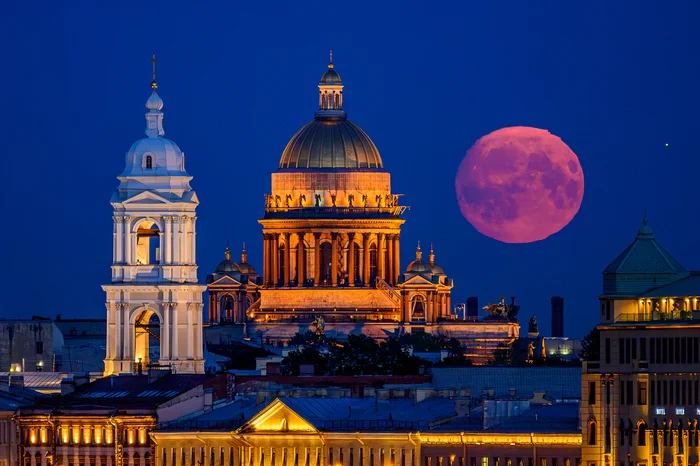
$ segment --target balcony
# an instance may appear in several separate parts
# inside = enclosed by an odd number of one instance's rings
[[[407,208],[406,206],[394,206],[390,207],[265,207],[265,219],[275,219],[279,218],[290,219],[339,218],[350,218],[355,219],[370,218],[374,219],[379,218],[398,218],[404,213]]]
[[[692,311],[674,310],[669,312],[657,311],[637,313],[630,313],[620,314],[615,320],[615,322],[677,322],[700,321],[700,311]]]

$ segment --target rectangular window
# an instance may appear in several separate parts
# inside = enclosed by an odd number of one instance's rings
[[[349,448],[349,466],[354,466],[354,448]],[[401,466],[405,466],[405,462],[402,460]]]
[[[680,382],[681,386],[681,404],[686,404],[686,382],[685,380],[681,380]]]
[[[545,457],[541,457],[540,460],[540,466],[547,466],[547,459]]]
[[[676,393],[675,402],[676,404],[680,404],[681,403],[680,388],[680,381],[676,381],[675,384],[675,389]]]
[[[669,349],[668,364],[673,364],[675,360],[675,355],[674,348],[675,350],[674,342],[675,338],[667,338],[667,341]]]
[[[666,364],[668,363],[668,338],[662,337],[664,338],[660,338],[662,350],[662,354],[661,363]]]
[[[636,338],[632,338],[631,340],[630,338],[631,344],[631,358],[632,360],[636,360],[637,358],[637,340]]]
[[[699,353],[700,345],[700,338],[696,337],[694,338],[693,339],[693,362],[694,364],[698,364],[700,360],[700,351]]]
[[[360,447],[362,448],[359,448],[359,466],[364,466],[364,448]]]
[[[611,401],[611,385],[612,384],[608,383],[606,385],[606,405],[610,405]]]
[[[625,345],[626,345],[625,352],[626,352],[625,357],[625,363],[628,364],[631,362],[631,343],[632,339],[630,338],[626,338]]]
[[[162,450],[162,466],[167,466],[167,450],[168,449],[164,448]]]
[[[488,457],[484,456],[481,460],[481,466],[489,466],[489,464]]]
[[[676,365],[681,363],[680,350],[680,338],[674,338],[675,356],[675,361]]]
[[[687,359],[687,346],[688,338],[684,337],[681,337],[681,364],[685,364]]]
[[[470,457],[470,461],[469,466],[477,466],[476,459],[476,457]]]
[[[640,338],[640,360],[642,360],[646,361],[647,359],[647,352],[646,348],[647,344],[647,339],[645,338]]]
[[[628,405],[632,405],[634,404],[633,393],[633,386],[634,382],[632,381],[627,381],[627,401]]]
[[[654,381],[650,381],[650,387],[649,385],[650,391],[650,403],[653,405],[657,404],[656,399],[656,392],[655,390],[656,384]]]
[[[619,338],[618,344],[619,360],[619,364],[624,364],[625,362],[625,339],[623,338]]]
[[[40,342],[36,342],[36,354],[43,354],[44,349],[43,344],[43,342],[39,341]]]
[[[229,466],[234,466],[234,449],[235,448],[231,447],[229,449]]]
[[[646,405],[647,403],[647,383],[645,382],[639,382],[638,385],[638,404],[641,405]]]
[[[619,386],[619,401],[620,405],[625,405],[625,383],[624,381],[620,381]]]
[[[674,388],[675,382],[674,380],[670,380],[669,383],[669,402],[670,404],[674,404]]]
[[[610,364],[611,359],[610,355],[611,349],[610,339],[609,338],[605,338],[605,362],[606,364]]]
[[[655,350],[656,346],[655,344],[656,338],[650,338],[650,363],[656,363],[656,357]]]
[[[663,404],[666,405],[668,404],[668,382],[667,380],[663,380],[662,382],[663,396]]]
[[[596,403],[596,382],[594,381],[590,381],[589,384],[589,405],[595,405]]]

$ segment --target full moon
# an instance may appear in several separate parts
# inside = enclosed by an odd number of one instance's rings
[[[456,178],[456,192],[461,212],[468,222],[484,235],[506,243],[526,243],[542,240],[563,229],[576,215],[581,205],[584,189],[584,176],[578,157],[561,139],[545,130],[529,127],[510,127],[497,130],[479,139],[467,152],[459,167]]]

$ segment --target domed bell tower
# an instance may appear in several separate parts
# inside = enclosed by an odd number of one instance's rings
[[[120,183],[111,200],[114,221],[113,244],[112,283],[102,287],[106,293],[107,325],[107,342],[104,374],[140,372],[153,365],[170,367],[175,373],[203,373],[202,294],[206,287],[198,284],[196,257],[196,220],[195,211],[199,201],[189,183],[192,178],[185,170],[184,154],[174,142],[164,138],[162,100],[157,93],[154,54],[152,93],[146,103],[146,137],[135,142],[127,153],[125,170],[118,178]]]

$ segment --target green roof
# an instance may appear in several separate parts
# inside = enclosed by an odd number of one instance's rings
[[[655,237],[647,225],[647,220],[645,219],[644,224],[639,230],[638,234],[633,243],[629,246],[611,263],[606,268],[603,273],[606,274],[680,274],[687,273],[686,269],[675,259],[656,241]]]

